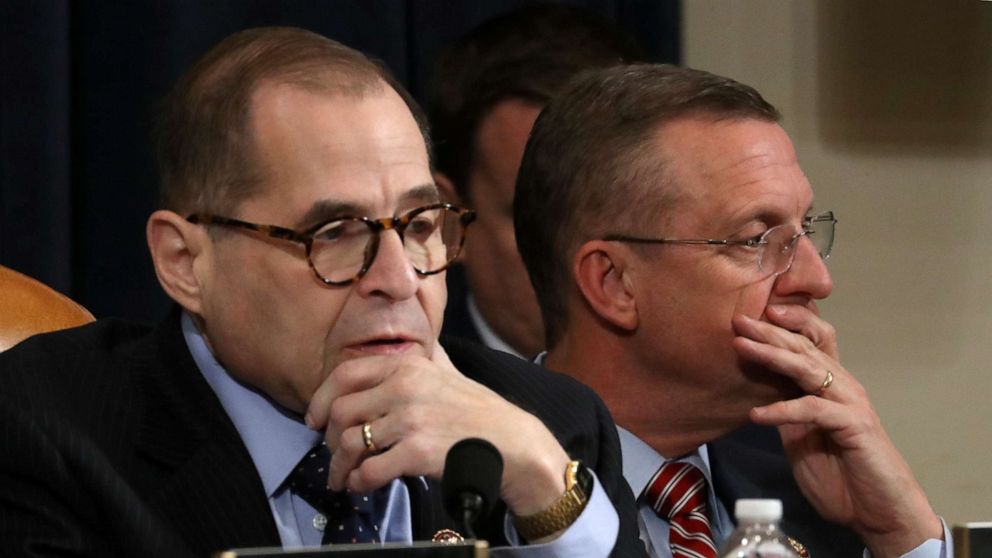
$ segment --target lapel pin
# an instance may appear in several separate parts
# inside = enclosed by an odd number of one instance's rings
[[[806,547],[801,543],[792,537],[788,537],[788,541],[800,558],[809,558],[809,553]]]
[[[437,531],[432,538],[432,542],[443,544],[456,544],[464,541],[464,537],[456,531],[447,528]]]

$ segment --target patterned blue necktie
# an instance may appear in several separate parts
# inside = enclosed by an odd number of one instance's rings
[[[331,454],[324,442],[308,452],[289,476],[288,483],[290,490],[308,503],[327,519],[322,538],[322,544],[338,544],[380,542],[379,525],[376,517],[377,501],[387,497],[384,489],[365,494],[332,491],[327,488],[328,466]],[[378,508],[385,509],[385,505]]]

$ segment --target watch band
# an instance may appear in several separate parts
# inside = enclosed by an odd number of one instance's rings
[[[566,490],[564,494],[560,497],[548,508],[535,514],[524,516],[514,516],[514,524],[518,532],[524,539],[531,541],[545,537],[567,528],[576,520],[586,506],[592,487],[592,477],[587,468],[578,461],[570,461],[566,468],[565,475]]]

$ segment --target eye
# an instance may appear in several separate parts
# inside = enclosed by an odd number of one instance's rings
[[[746,246],[753,247],[760,246],[764,237],[770,229],[766,223],[759,221],[754,221],[738,231],[732,238],[743,242]]]
[[[437,229],[441,219],[441,210],[437,209],[430,209],[416,214],[410,218],[410,222],[406,226],[406,231],[404,231],[404,236],[416,239],[425,239],[430,237]]]
[[[745,240],[748,246],[760,246],[762,243],[765,235],[767,231],[766,231],[746,239]]]
[[[439,215],[438,211],[426,211],[419,214],[410,221],[406,228],[405,235],[417,239],[425,239],[430,237],[438,227]]]

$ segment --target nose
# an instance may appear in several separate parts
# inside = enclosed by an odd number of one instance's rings
[[[824,261],[820,256],[816,248],[807,236],[802,236],[797,243],[795,256],[792,264],[788,271],[778,276],[774,289],[775,293],[782,296],[795,295],[807,296],[817,300],[826,298],[831,294],[833,287],[832,279]]]
[[[394,300],[404,300],[415,295],[419,285],[419,278],[405,251],[403,243],[398,233],[394,230],[387,230],[382,232],[377,253],[368,271],[357,283],[357,288],[362,297],[381,296]]]

